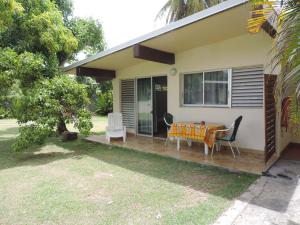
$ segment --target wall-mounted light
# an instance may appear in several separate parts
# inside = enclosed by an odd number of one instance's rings
[[[175,76],[177,73],[177,69],[175,68],[171,68],[169,72],[169,73],[171,76]]]

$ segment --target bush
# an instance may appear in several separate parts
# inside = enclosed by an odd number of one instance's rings
[[[108,91],[104,93],[102,93],[100,94],[96,103],[96,113],[102,115],[106,115],[111,112],[112,112],[113,108],[113,98],[112,91]]]
[[[24,151],[22,150],[26,149],[34,144],[39,145],[43,144],[45,140],[52,132],[52,131],[46,128],[43,128],[32,124],[30,125],[25,125],[19,128],[20,135],[17,138],[15,142],[12,146],[13,150],[17,152]]]
[[[11,118],[12,118],[12,114],[11,114],[10,110],[0,106],[0,119]]]

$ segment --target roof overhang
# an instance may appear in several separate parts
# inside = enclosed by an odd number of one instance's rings
[[[248,0],[229,0],[222,3],[170,24],[160,29],[110,49],[104,51],[72,64],[63,68],[64,73],[76,74],[76,67],[84,67],[104,70],[115,71],[127,67],[135,65],[145,60],[156,61],[152,58],[161,58],[157,54],[164,54],[164,58],[169,53],[169,59],[174,53],[174,64],[176,53],[200,46],[206,45],[248,33],[247,24],[250,14],[251,6]],[[146,58],[140,57],[135,57],[135,46],[143,46],[150,49],[151,55],[149,60],[149,51],[142,56],[148,55]],[[166,63],[164,62],[155,61],[159,63]]]

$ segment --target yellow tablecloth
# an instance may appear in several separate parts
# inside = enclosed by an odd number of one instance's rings
[[[210,148],[212,147],[215,141],[215,131],[220,129],[224,129],[225,127],[224,125],[218,124],[208,123],[204,125],[199,124],[201,123],[191,122],[174,122],[171,126],[171,127],[168,133],[168,137],[171,137],[187,139],[198,141],[202,141],[207,144]]]

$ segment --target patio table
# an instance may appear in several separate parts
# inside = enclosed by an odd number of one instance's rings
[[[168,132],[168,138],[175,138],[177,141],[177,150],[180,150],[180,142],[181,140],[185,140],[187,141],[189,146],[191,146],[193,140],[194,141],[199,141],[204,142],[205,146],[205,155],[208,155],[208,150],[214,145],[215,141],[215,131],[220,129],[224,129],[226,125],[214,123],[206,123],[205,125],[201,125],[201,123],[197,122],[184,121],[180,121],[178,122],[174,122],[171,126],[170,130]]]

